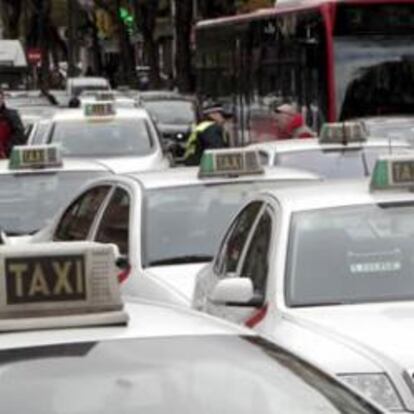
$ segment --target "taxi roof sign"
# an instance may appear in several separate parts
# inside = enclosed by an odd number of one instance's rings
[[[404,155],[391,155],[385,156],[379,158],[376,163],[372,174],[370,187],[372,191],[379,190],[383,190],[399,188],[403,188],[414,189],[414,156]]]
[[[115,106],[113,101],[98,101],[96,102],[91,102],[85,103],[84,108],[84,113],[86,117],[103,117],[114,116],[116,113]]]
[[[246,175],[263,174],[264,170],[261,164],[258,152],[254,150],[235,149],[208,150],[204,151],[200,164],[199,171],[199,177],[201,178],[227,176],[235,176]]]
[[[0,255],[0,331],[26,330],[71,327],[125,324],[128,318],[123,309],[115,263],[118,251],[115,245],[90,242],[53,242],[28,245],[23,247],[15,246],[3,246]]]
[[[23,169],[44,168],[61,167],[63,164],[60,149],[60,147],[55,145],[34,145],[32,146],[14,146],[11,153],[9,161],[9,169],[14,170]]]
[[[322,144],[327,144],[332,143],[341,144],[345,145],[349,143],[359,143],[367,141],[367,132],[365,126],[360,122],[347,121],[347,122],[330,123],[326,123],[322,126],[319,138],[319,142]]]

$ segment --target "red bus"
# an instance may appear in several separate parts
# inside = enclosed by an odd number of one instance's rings
[[[200,22],[196,28],[197,94],[202,101],[206,99],[222,100],[232,105],[237,121],[238,143],[275,139],[272,129],[271,106],[277,103],[294,103],[302,112],[310,126],[317,130],[323,122],[387,114],[410,114],[414,112],[414,0],[280,0],[275,7],[248,14]]]

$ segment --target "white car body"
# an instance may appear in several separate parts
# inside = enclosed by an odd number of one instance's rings
[[[208,407],[208,412],[215,413],[233,411],[243,401],[243,413],[249,413],[252,405],[266,408],[265,413],[274,412],[275,407],[284,412],[288,405],[296,413],[337,413],[356,409],[363,414],[379,414],[383,412],[377,405],[315,367],[310,366],[289,352],[257,337],[253,332],[190,310],[142,301],[125,303],[124,310],[129,319],[127,325],[71,328],[39,329],[25,332],[1,333],[0,353],[4,365],[0,375],[3,407],[26,407],[37,413],[46,403],[53,400],[53,408],[72,413],[86,410],[94,413],[103,412],[108,405],[126,413],[151,411],[159,413],[178,412],[190,413],[182,407]],[[229,379],[236,381],[239,388],[244,391],[243,396],[224,392],[222,386]],[[18,393],[11,378],[22,386]],[[244,364],[238,365],[239,358],[247,358]],[[83,376],[79,384],[75,375]],[[214,402],[209,401],[213,392]],[[272,394],[273,404],[268,403]]]
[[[414,356],[411,345],[414,340],[414,301],[396,301],[354,304],[332,304],[305,306],[289,306],[285,293],[287,288],[288,244],[292,217],[296,213],[304,211],[316,211],[334,207],[377,205],[383,203],[414,202],[414,195],[409,191],[397,190],[370,192],[368,180],[345,182],[327,182],[304,187],[263,192],[250,200],[265,203],[262,212],[272,212],[271,240],[267,250],[269,264],[263,304],[259,308],[249,305],[230,305],[214,302],[213,291],[220,281],[240,277],[248,245],[252,239],[253,225],[237,266],[237,272],[233,274],[220,274],[219,268],[225,249],[226,237],[231,237],[231,229],[225,236],[213,262],[201,270],[197,276],[193,305],[197,309],[242,324],[246,323],[258,332],[287,347],[302,357],[322,367],[334,375],[385,375],[396,390],[402,404],[401,410],[414,411]],[[315,249],[324,249],[318,245]]]
[[[97,240],[105,212],[109,210],[108,206],[115,190],[120,189],[129,199],[129,217],[125,218],[125,225],[128,229],[127,251],[121,253],[127,255],[131,271],[123,286],[123,292],[127,295],[182,305],[190,306],[194,287],[195,275],[202,266],[207,263],[208,259],[186,261],[182,264],[166,265],[145,265],[144,260],[142,235],[143,209],[147,190],[173,190],[181,187],[205,185],[212,186],[219,184],[226,184],[272,182],[268,185],[291,185],[319,179],[314,175],[306,172],[283,169],[267,169],[263,175],[243,176],[236,178],[215,178],[199,179],[197,168],[178,168],[165,171],[138,174],[118,175],[94,181],[83,189],[82,195],[86,197],[92,189],[104,186],[110,186],[110,190],[102,201],[102,205],[98,208],[87,232],[87,240]],[[53,219],[49,225],[33,236],[11,239],[11,243],[29,242],[34,243],[56,240],[57,235],[64,226],[64,219],[66,211],[70,211],[71,206],[64,209]],[[116,240],[110,238],[105,241],[117,244]],[[73,200],[79,200],[81,196],[77,195]]]
[[[103,157],[98,154],[95,157],[89,153],[88,158],[90,158],[113,162],[117,162],[120,167],[124,165],[124,172],[137,171],[143,171],[169,168],[170,163],[164,155],[160,138],[151,118],[145,109],[133,108],[117,108],[115,115],[110,117],[110,119],[120,123],[126,121],[139,119],[144,121],[148,126],[148,132],[151,136],[153,147],[150,153],[146,155],[116,156],[111,157],[110,155]],[[54,144],[53,138],[54,126],[58,124],[70,123],[72,121],[80,122],[85,122],[85,128],[93,127],[93,123],[100,123],[105,122],[105,117],[86,117],[82,108],[76,109],[62,110],[58,112],[49,120],[42,120],[34,127],[28,139],[28,145]],[[132,169],[129,166],[134,165]]]

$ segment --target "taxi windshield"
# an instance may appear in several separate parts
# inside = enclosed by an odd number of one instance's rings
[[[274,186],[276,181],[265,181],[228,183],[209,185],[196,185],[180,187],[162,188],[147,191],[143,207],[143,248],[144,263],[148,266],[201,262],[207,262],[211,260],[221,236],[229,221],[251,192]],[[284,185],[279,180],[277,185]]]
[[[379,156],[390,154],[390,148],[385,145],[381,147],[349,148],[330,150],[318,150],[296,151],[279,153],[275,158],[275,165],[292,168],[299,168],[310,171],[322,177],[333,179],[346,178],[359,178],[369,176],[371,173]],[[404,147],[396,147],[394,142],[393,150],[402,151]]]
[[[31,233],[42,228],[59,210],[62,206],[67,204],[73,196],[88,180],[96,178],[106,174],[103,172],[90,172],[49,171],[51,172],[4,174],[0,175],[0,229],[11,235],[15,235]]]
[[[150,154],[153,149],[153,142],[149,127],[145,120],[141,119],[124,119],[120,120],[114,119],[98,119],[94,118],[89,121],[85,120],[73,120],[56,122],[53,126],[49,139],[49,143],[60,143],[62,148],[62,152],[65,156],[86,157],[139,156],[144,156]]]
[[[139,413],[158,414],[193,414],[198,413],[221,414],[226,413],[249,414],[256,412],[267,414],[288,412],[292,414],[307,413],[335,414],[340,413],[366,414],[379,412],[334,380],[275,346],[257,338],[246,338],[234,336],[210,335],[193,336],[188,335],[164,338],[129,339],[32,347],[20,349],[0,351],[0,395],[3,413],[58,414],[135,414]],[[228,391],[230,385],[233,392]]]
[[[287,282],[286,291],[288,304],[292,306],[313,306],[337,304],[414,300],[413,258],[414,246],[414,203],[403,203],[387,204],[389,203],[324,209],[294,213],[291,224],[287,264]]]
[[[159,123],[164,124],[180,125],[184,124],[186,125],[194,123],[196,120],[196,116],[194,107],[191,101],[183,100],[170,100],[153,101],[144,101],[144,106]]]

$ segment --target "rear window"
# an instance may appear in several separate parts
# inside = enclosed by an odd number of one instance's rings
[[[55,172],[23,174],[14,174],[0,175],[0,228],[10,234],[20,234],[31,233],[41,228],[58,212],[60,208],[69,203],[75,193],[90,180],[107,174],[107,172]]]
[[[153,150],[154,143],[147,121],[142,119],[104,119],[100,120],[92,119],[89,121],[84,120],[76,121],[63,121],[55,123],[49,139],[51,143],[61,144],[63,154],[67,156],[100,156],[104,157],[113,156],[142,156],[150,154]]]
[[[275,158],[275,165],[279,166],[304,169],[314,173],[322,177],[333,179],[350,178],[362,178],[370,175],[379,156],[389,154],[390,150],[388,147],[384,146],[385,147],[357,149],[333,150],[328,150],[324,151],[320,150],[287,152],[277,154]],[[393,146],[393,151],[404,151],[404,149]]]

